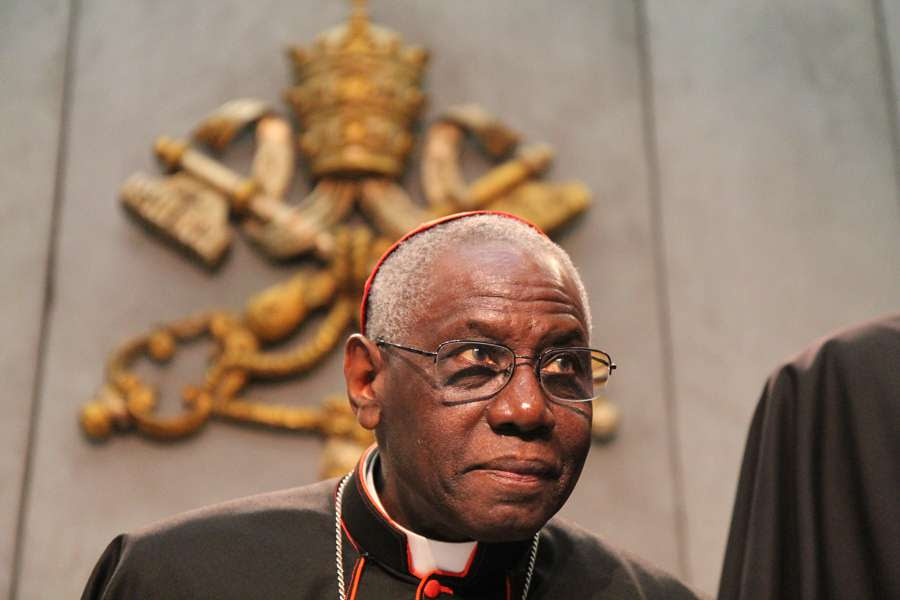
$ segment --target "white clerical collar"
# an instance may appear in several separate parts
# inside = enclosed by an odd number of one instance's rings
[[[477,541],[454,543],[432,540],[407,529],[389,518],[392,524],[399,529],[406,535],[408,548],[410,556],[410,568],[415,576],[424,577],[431,573],[438,571],[453,575],[459,575],[465,571],[476,549]],[[374,477],[374,468],[377,458],[377,454],[372,460],[367,460],[365,466],[365,484],[369,495],[381,512],[387,517],[387,512],[382,504],[377,492]]]

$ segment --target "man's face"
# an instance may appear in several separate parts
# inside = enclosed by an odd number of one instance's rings
[[[533,361],[520,359],[509,384],[492,398],[464,403],[447,403],[434,377],[432,359],[383,346],[386,367],[376,387],[382,410],[377,432],[383,467],[382,499],[393,518],[424,535],[445,540],[511,541],[529,538],[565,503],[577,480],[590,446],[591,403],[564,404],[550,400],[535,377]],[[461,339],[492,342],[507,345],[518,355],[535,356],[548,347],[585,346],[589,343],[584,313],[575,284],[555,257],[531,255],[502,242],[466,244],[450,249],[432,268],[432,287],[419,314],[414,315],[409,339],[387,340],[432,351],[443,341]]]

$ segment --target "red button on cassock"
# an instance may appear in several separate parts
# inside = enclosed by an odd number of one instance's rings
[[[428,598],[436,598],[440,595],[441,591],[439,581],[432,579],[426,583],[423,589],[424,595]]]

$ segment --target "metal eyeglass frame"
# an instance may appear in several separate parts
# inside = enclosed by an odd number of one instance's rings
[[[477,401],[487,399],[500,393],[510,382],[516,369],[521,363],[517,362],[518,359],[526,359],[533,362],[533,368],[534,374],[542,389],[554,401],[573,404],[589,402],[598,396],[581,400],[574,400],[558,397],[546,389],[540,373],[540,367],[544,357],[547,353],[569,350],[585,350],[598,353],[606,357],[609,368],[609,377],[617,367],[608,353],[604,351],[587,347],[550,347],[545,349],[537,356],[518,355],[506,345],[497,343],[477,340],[459,339],[447,340],[438,345],[436,351],[428,351],[387,341],[382,338],[376,338],[375,343],[379,346],[386,346],[432,358],[435,369],[440,351],[445,345],[455,343],[468,343],[485,345],[505,349],[513,358],[510,372],[502,386],[495,391],[485,396],[473,398],[467,401]]]

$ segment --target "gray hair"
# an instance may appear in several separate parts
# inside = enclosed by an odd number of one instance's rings
[[[411,237],[394,250],[381,265],[370,288],[367,307],[365,335],[371,339],[407,340],[411,332],[411,316],[423,307],[430,282],[428,276],[435,261],[448,248],[458,243],[474,241],[504,241],[533,254],[548,253],[558,259],[575,283],[584,312],[588,333],[592,327],[589,303],[581,277],[565,250],[524,222],[501,215],[481,214],[453,220],[437,225]]]

